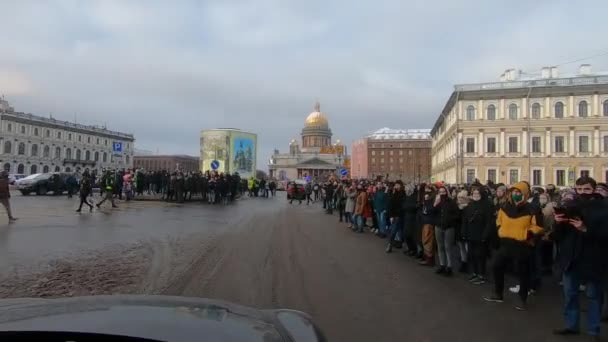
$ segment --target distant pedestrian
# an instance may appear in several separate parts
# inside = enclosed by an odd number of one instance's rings
[[[8,172],[4,170],[0,172],[0,202],[5,208],[7,215],[9,219],[9,223],[18,220],[12,214],[10,204],[10,194],[9,185]]]
[[[82,178],[80,184],[80,204],[78,210],[77,208],[77,212],[81,212],[82,207],[83,203],[89,206],[91,212],[93,209],[93,205],[89,203],[87,199],[89,195],[90,195],[92,191],[92,187],[91,178],[87,169],[85,171],[82,176]]]
[[[98,203],[95,205],[99,208],[105,201],[109,200],[112,204],[112,208],[117,208],[113,197],[116,181],[116,175],[108,171],[102,178],[101,183],[104,189],[105,197]]]

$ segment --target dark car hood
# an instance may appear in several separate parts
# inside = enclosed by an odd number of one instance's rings
[[[324,341],[319,331],[306,314],[291,310],[259,310],[221,301],[197,298],[162,296],[124,296],[97,296],[56,299],[9,299],[0,301],[0,332],[13,331],[56,331],[109,334],[135,337],[166,341],[228,341],[264,342],[285,341]]]

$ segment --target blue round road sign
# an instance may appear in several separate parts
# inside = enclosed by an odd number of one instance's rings
[[[214,159],[211,163],[211,167],[213,170],[217,170],[218,169],[220,165],[219,161],[215,160]]]
[[[340,171],[341,176],[346,176],[348,174],[348,170],[344,168],[343,167]]]

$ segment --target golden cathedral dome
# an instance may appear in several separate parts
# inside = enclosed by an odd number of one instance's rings
[[[314,111],[313,112],[309,114],[305,121],[305,127],[311,127],[309,128],[318,127],[327,128],[329,127],[328,120],[324,113],[323,114],[320,110],[320,104],[317,102],[314,107]]]

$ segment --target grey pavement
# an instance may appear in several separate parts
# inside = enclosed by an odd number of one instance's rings
[[[546,281],[546,290],[531,298],[529,312],[519,312],[514,309],[515,295],[507,294],[504,304],[487,304],[480,298],[491,291],[490,285],[480,287],[469,284],[462,275],[450,279],[435,275],[431,269],[422,267],[401,253],[385,254],[383,241],[370,234],[355,234],[338,222],[337,217],[324,214],[319,205],[289,205],[282,192],[276,199],[246,198],[230,206],[213,206],[191,203],[180,205],[153,201],[120,203],[120,208],[75,214],[77,199],[14,195],[13,206],[20,221],[9,225],[0,211],[0,296],[57,296],[91,294],[135,293],[183,295],[216,298],[261,308],[291,308],[309,312],[333,341],[584,341],[585,337],[559,338],[551,334],[552,329],[561,327],[561,300],[557,284],[552,280]]]

